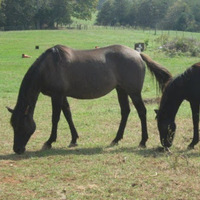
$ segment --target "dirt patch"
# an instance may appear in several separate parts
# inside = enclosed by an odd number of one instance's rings
[[[1,185],[2,183],[13,184],[17,184],[21,183],[21,181],[16,179],[16,178],[12,176],[8,176],[6,177],[2,177],[0,181]]]

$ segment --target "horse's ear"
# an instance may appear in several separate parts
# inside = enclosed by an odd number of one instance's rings
[[[155,120],[156,118],[157,120],[157,116],[159,111],[158,109],[154,109],[154,110],[156,114]]]
[[[14,110],[8,107],[6,107],[9,112],[12,113],[13,113]]]

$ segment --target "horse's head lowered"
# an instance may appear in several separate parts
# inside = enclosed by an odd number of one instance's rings
[[[160,136],[160,140],[163,147],[170,147],[172,145],[176,129],[176,125],[174,121],[160,118],[159,116],[158,118],[158,112],[160,111],[156,111],[157,115],[157,124]]]
[[[173,122],[168,123],[166,122],[159,122],[158,120],[158,127],[160,135],[161,144],[165,147],[170,147],[172,144],[174,137],[176,129],[176,124]]]
[[[12,113],[11,119],[10,122],[13,128],[14,132],[14,142],[13,149],[15,153],[20,154],[24,153],[25,151],[25,147],[31,136],[34,132],[36,128],[35,122],[34,121],[32,117],[29,113],[29,107],[28,105],[25,111],[25,112],[19,114],[16,109],[12,110],[12,109],[7,107],[8,111]]]

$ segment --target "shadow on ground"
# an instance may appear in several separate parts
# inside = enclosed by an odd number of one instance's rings
[[[121,146],[113,147],[107,147],[103,146],[105,147],[100,147],[80,148],[79,147],[73,148],[53,148],[48,150],[32,151],[26,151],[24,154],[20,155],[14,154],[0,155],[0,160],[15,160],[15,161],[19,160],[28,159],[36,157],[44,157],[55,156],[60,155],[58,156],[78,155],[88,155],[86,156],[93,155],[107,154],[126,153],[131,153],[142,156],[143,157],[151,157],[153,158],[170,156],[172,154],[173,156],[173,152],[171,153],[162,151],[162,147],[153,148],[149,148],[129,147],[119,147]],[[189,157],[198,157],[200,156],[200,152],[197,152],[193,150],[176,150],[175,154],[184,154],[188,156]]]

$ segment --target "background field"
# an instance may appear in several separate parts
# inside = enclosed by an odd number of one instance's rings
[[[23,156],[15,155],[12,150],[13,140],[13,131],[9,125],[10,115],[4,106],[14,107],[15,105],[21,81],[26,71],[39,55],[48,48],[57,44],[61,44],[80,49],[91,49],[97,46],[101,47],[113,44],[122,44],[133,48],[136,42],[149,41],[149,45],[145,53],[170,70],[173,75],[177,75],[196,62],[200,61],[197,57],[178,56],[171,58],[158,50],[161,44],[157,43],[156,39],[164,35],[171,37],[188,37],[200,40],[200,34],[177,32],[158,32],[155,36],[153,31],[140,31],[129,29],[91,28],[86,30],[27,31],[11,32],[0,32],[0,151],[0,199],[18,199],[22,200],[37,199],[45,200],[64,199],[76,200],[85,199],[112,199],[116,200],[135,199],[199,199],[200,195],[199,187],[200,183],[200,150],[199,143],[194,150],[187,151],[187,147],[192,137],[192,130],[191,113],[187,102],[183,103],[177,115],[177,132],[171,155],[159,152],[157,148],[160,144],[155,118],[154,109],[159,107],[157,103],[147,104],[149,138],[146,149],[139,149],[138,145],[141,137],[140,124],[135,108],[131,105],[131,111],[123,139],[118,146],[111,148],[106,148],[115,136],[120,118],[120,112],[115,90],[103,98],[88,101],[68,98],[70,104],[75,124],[79,133],[78,147],[71,149],[67,148],[71,138],[67,124],[62,114],[59,125],[57,142],[53,145],[53,149],[45,151],[40,150],[44,142],[48,139],[51,129],[51,106],[49,97],[40,95],[37,104],[34,117],[38,128],[27,145],[27,151]],[[160,96],[156,89],[156,85],[147,70],[143,91],[143,99],[151,99]],[[28,59],[21,59],[22,52],[32,57]],[[35,50],[36,45],[40,46],[39,50]]]

